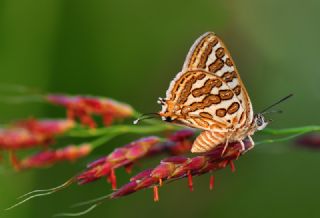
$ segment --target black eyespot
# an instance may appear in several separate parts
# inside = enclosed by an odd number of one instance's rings
[[[231,120],[227,120],[228,123],[231,123]]]
[[[169,116],[165,118],[165,121],[168,122],[172,122],[173,121],[171,117]]]

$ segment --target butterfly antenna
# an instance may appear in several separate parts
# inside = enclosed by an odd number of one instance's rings
[[[154,116],[161,116],[157,113],[147,113],[143,114],[135,120],[134,119],[133,124],[136,124],[134,125],[138,124],[141,120],[152,119],[156,117]]]
[[[275,110],[271,110],[263,112],[263,114],[277,113],[279,114],[283,113],[283,111],[279,109]]]
[[[280,113],[283,111],[278,110],[280,111],[277,111],[276,110],[272,112],[271,111],[269,112],[268,111],[268,110],[281,103],[293,96],[293,94],[289,94],[289,95],[279,100],[273,104],[269,106],[260,112],[262,114],[264,114],[268,112],[269,113],[275,113],[276,112],[276,113]]]

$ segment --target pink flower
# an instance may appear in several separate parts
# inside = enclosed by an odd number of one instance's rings
[[[91,145],[89,144],[84,144],[79,146],[71,145],[68,146],[60,149],[54,150],[48,150],[40,152],[34,155],[28,157],[24,159],[19,162],[18,167],[21,169],[36,168],[49,166],[62,161],[74,161],[78,159],[88,155],[91,151]]]
[[[169,142],[171,141],[173,145],[174,146],[168,146],[167,148],[170,154],[173,155],[178,155],[183,154],[190,151],[192,146],[193,142],[192,138],[195,136],[195,131],[190,129],[182,129],[184,130],[180,130],[172,134],[168,137]]]
[[[35,134],[39,134],[43,135],[52,136],[64,133],[65,132],[74,127],[75,125],[74,121],[70,120],[61,119],[59,120],[55,120],[51,119],[43,120],[30,119],[26,120],[20,121],[12,125],[15,127],[23,128],[26,129]]]
[[[67,110],[68,118],[71,119],[79,118],[83,124],[93,128],[96,127],[96,124],[91,116],[92,115],[98,115],[102,116],[105,126],[108,126],[112,124],[113,120],[118,119],[126,118],[132,116],[134,112],[132,107],[126,104],[118,102],[114,100],[107,98],[88,96],[78,96],[56,95],[47,95],[47,101],[53,104],[62,106],[68,109]]]
[[[239,156],[245,152],[242,152],[240,143],[231,143],[228,147],[223,156],[221,156],[224,146],[225,145],[219,145],[215,150],[196,157],[190,158],[178,156],[169,157],[161,161],[159,165],[152,169],[149,169],[142,172],[131,178],[130,182],[124,185],[107,197],[112,198],[118,198],[135,192],[142,189],[149,188],[153,188],[155,201],[159,201],[158,187],[164,183],[184,178],[188,178],[188,185],[191,191],[193,190],[193,186],[192,177],[222,169],[229,165],[233,171],[235,170],[233,160],[236,160]],[[210,178],[209,188],[212,189],[214,184],[214,178],[212,175]],[[245,145],[246,151],[251,147],[250,141],[245,141]]]
[[[25,120],[14,123],[10,126],[8,128],[0,129],[0,148],[4,149],[13,150],[33,147],[38,145],[49,144],[53,140],[55,136],[62,134],[68,130],[74,127],[74,122],[70,120],[44,120],[28,119],[30,120]]]
[[[83,184],[94,181],[100,178],[105,176],[109,177],[109,181],[110,181],[114,190],[116,187],[116,181],[115,174],[114,170],[120,167],[130,166],[133,162],[147,155],[153,146],[154,146],[161,141],[158,137],[152,137],[152,136],[137,140],[119,148],[117,148],[111,153],[107,156],[99,159],[89,164],[88,165],[88,169],[79,175],[77,177],[78,183]]]
[[[159,138],[152,136],[140,139],[130,143],[122,147],[117,148],[111,153],[107,156],[99,159],[89,164],[88,165],[88,169],[79,175],[77,177],[78,183],[83,184],[91,182],[101,178],[102,177],[107,176],[109,181],[112,185],[113,189],[117,188],[116,187],[116,179],[114,170],[120,167],[125,167],[129,172],[133,164],[137,161],[143,158],[148,156],[155,155],[162,152],[168,152],[171,154],[180,154],[184,153],[189,152],[193,141],[189,139],[194,136],[194,132],[188,129],[186,130],[181,130],[174,133],[169,136],[167,141],[161,143]]]
[[[42,135],[34,134],[31,132],[25,129],[21,128],[11,128],[9,129],[1,129],[0,132],[0,148],[10,150],[22,149],[27,148],[33,147],[36,145],[42,144],[46,144],[48,139]]]
[[[316,149],[316,150],[320,149],[320,134],[318,133],[312,133],[310,134],[304,135],[300,137],[297,141],[298,145],[301,147],[303,147],[311,149]]]

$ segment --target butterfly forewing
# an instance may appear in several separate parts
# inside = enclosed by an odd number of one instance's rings
[[[253,118],[253,112],[250,99],[240,77],[233,60],[228,50],[224,44],[221,39],[211,32],[208,32],[198,38],[189,51],[187,57],[183,66],[182,72],[184,72],[195,69],[200,69],[205,70],[223,79],[234,92],[241,103],[241,107],[243,107],[246,111],[247,122],[251,122]]]
[[[184,64],[182,70],[171,83],[167,93],[166,102],[163,106],[161,113],[164,116],[173,116],[176,122],[200,129],[206,130],[209,132],[201,134],[194,144],[197,148],[192,150],[197,152],[206,151],[227,140],[227,137],[232,137],[237,130],[241,128],[243,129],[248,128],[253,119],[253,113],[250,100],[246,90],[242,82],[229,52],[221,40],[213,33],[206,33],[199,38],[190,49]]]

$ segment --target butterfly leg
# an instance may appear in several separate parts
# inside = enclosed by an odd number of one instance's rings
[[[251,136],[248,136],[249,142],[250,140],[250,145],[248,149],[249,150],[253,149],[255,145],[255,144]]]
[[[165,103],[165,99],[164,99],[160,97],[159,96],[157,103],[161,105],[164,105]]]
[[[243,141],[240,141],[242,147],[242,151],[240,152],[245,153],[253,148],[254,148],[254,142],[251,136],[248,136],[249,142],[250,140],[250,144],[248,148],[249,149],[245,149],[245,145],[244,145]]]
[[[223,149],[221,154],[221,158],[223,156],[227,148],[229,143],[229,139],[227,138]]]
[[[241,152],[244,152],[245,150],[245,145],[243,141],[241,139],[239,142],[241,145]]]

